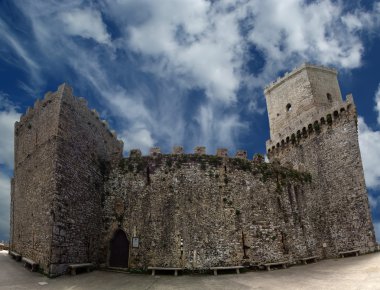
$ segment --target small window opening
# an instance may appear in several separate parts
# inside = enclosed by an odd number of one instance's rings
[[[292,110],[291,104],[289,102],[286,106],[286,111],[289,112]]]
[[[289,253],[289,249],[287,245],[287,238],[285,233],[281,232],[281,241],[283,249],[284,254],[288,254]]]
[[[332,102],[332,97],[330,93],[327,93],[326,96],[329,102]]]

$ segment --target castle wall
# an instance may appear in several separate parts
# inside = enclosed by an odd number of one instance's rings
[[[56,220],[53,227],[52,254],[50,272],[56,274],[65,273],[67,264],[76,263],[98,262],[98,247],[101,231],[101,199],[104,179],[113,164],[117,164],[122,155],[123,145],[109,129],[106,123],[100,120],[96,112],[88,109],[85,100],[73,96],[71,88],[64,86],[62,96],[62,102],[59,114],[59,139],[57,151],[57,166],[56,171],[57,193],[53,207]]]
[[[191,269],[204,269],[213,266],[249,264],[287,260],[294,261],[307,256],[336,257],[340,251],[355,249],[365,252],[374,251],[375,237],[371,219],[358,142],[356,111],[351,95],[343,103],[334,70],[310,65],[304,65],[266,88],[271,134],[271,139],[267,141],[267,150],[271,164],[263,163],[260,157],[248,162],[245,151],[238,151],[235,158],[228,158],[226,149],[218,149],[217,156],[205,155],[205,147],[197,147],[194,154],[183,154],[183,148],[177,146],[171,155],[161,154],[159,148],[153,148],[150,156],[142,157],[138,150],[134,150],[129,158],[122,158],[123,145],[94,111],[88,110],[85,99],[73,97],[71,88],[64,84],[54,93],[48,93],[42,101],[38,100],[15,125],[15,173],[11,189],[11,249],[39,263],[41,270],[53,276],[65,273],[68,264],[89,262],[110,265],[111,241],[120,230],[125,232],[129,241],[129,268],[146,268],[150,266],[176,266]],[[140,239],[138,247],[132,247],[132,237]],[[288,103],[292,104],[292,110],[285,111]]]
[[[236,158],[224,158],[202,155],[158,155],[154,157],[126,158],[111,174],[105,186],[105,196],[103,204],[103,221],[101,261],[107,264],[110,253],[110,242],[115,231],[119,228],[126,232],[128,238],[131,242],[133,237],[138,237],[140,241],[139,248],[130,248],[129,268],[145,268],[149,266],[175,266],[190,269],[202,269],[214,266],[248,264],[252,262],[276,261],[286,259],[294,260],[298,257],[303,257],[316,253],[314,233],[308,217],[301,208],[309,196],[308,174],[300,174],[295,171]],[[246,248],[246,258],[244,255],[242,234]]]
[[[56,163],[57,138],[58,120],[60,104],[59,99],[53,98],[51,94],[47,94],[43,100],[36,102],[34,108],[30,108],[25,115],[22,116],[20,122],[16,122],[15,127],[15,161],[14,178],[12,183],[11,202],[11,237],[10,248],[24,256],[37,262],[44,268],[48,267],[50,261],[51,237],[53,218],[51,210],[53,202],[53,198],[56,193],[55,173]]]
[[[313,195],[308,199],[311,220],[316,226],[315,230],[317,235],[321,237],[318,247],[322,247],[326,244],[324,251],[327,257],[333,257],[340,251],[359,249],[363,252],[374,251],[375,237],[370,212],[359,147],[357,129],[356,110],[351,97],[341,107],[337,107],[320,119],[315,120],[312,126],[300,130],[289,138],[286,138],[287,142],[279,144],[275,147],[269,147],[269,160],[279,160],[283,164],[287,164],[301,170],[306,170],[311,173],[313,181],[311,190]]]

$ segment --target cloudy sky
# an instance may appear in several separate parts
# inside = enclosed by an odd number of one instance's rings
[[[0,6],[0,240],[8,238],[9,224],[9,195],[13,164],[13,125],[23,112],[47,91],[54,91],[61,82],[68,82],[74,89],[75,95],[88,98],[90,108],[96,108],[124,141],[126,154],[131,148],[140,148],[146,153],[151,146],[159,146],[168,154],[172,145],[183,145],[188,153],[197,145],[206,145],[208,153],[213,154],[217,147],[228,147],[231,155],[238,149],[246,149],[251,157],[254,152],[265,153],[265,142],[269,137],[268,122],[263,91],[264,86],[284,73],[305,62],[331,66],[339,70],[339,79],[343,95],[353,92],[359,115],[360,143],[377,236],[380,241],[380,101],[379,76],[380,58],[380,1],[352,1],[270,0],[205,1],[201,0],[161,0],[37,1],[2,0]]]

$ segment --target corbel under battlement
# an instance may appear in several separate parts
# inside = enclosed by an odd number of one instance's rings
[[[283,148],[288,145],[295,145],[297,141],[303,138],[307,138],[316,132],[320,132],[324,126],[331,126],[338,121],[342,115],[350,115],[356,118],[357,114],[356,111],[356,107],[354,103],[353,96],[349,94],[344,102],[337,104],[328,110],[316,117],[314,122],[306,125],[285,138],[276,140],[267,140],[266,144],[267,154],[270,155],[280,151]]]

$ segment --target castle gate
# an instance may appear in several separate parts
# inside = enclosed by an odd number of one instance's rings
[[[125,233],[121,229],[117,229],[119,230],[116,230],[114,235],[110,243],[110,247],[109,266],[111,267],[115,267],[128,268],[129,248],[129,241]]]

